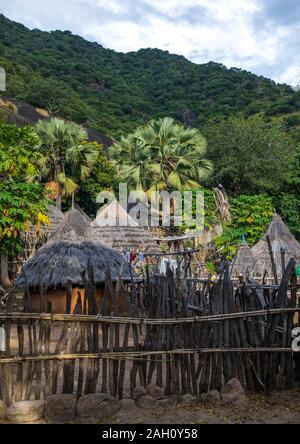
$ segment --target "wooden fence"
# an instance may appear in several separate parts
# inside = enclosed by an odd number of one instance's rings
[[[236,376],[247,391],[265,391],[293,387],[297,374],[291,344],[291,331],[298,323],[297,281],[294,262],[291,260],[279,285],[257,285],[249,280],[234,289],[227,268],[216,284],[207,283],[198,287],[187,279],[177,279],[169,269],[167,276],[147,275],[143,283],[134,283],[126,287],[120,282],[114,287],[108,273],[101,307],[96,307],[93,281],[86,286],[84,304],[79,297],[74,312],[62,314],[17,312],[12,311],[13,300],[9,301],[6,312],[0,315],[0,326],[5,333],[5,350],[0,353],[0,397],[9,404],[13,401],[45,398],[48,394],[73,393],[79,396],[85,393],[103,392],[122,398],[125,392],[131,393],[134,387],[154,383],[165,388],[165,394],[203,393],[211,389],[220,389],[223,383]],[[127,316],[120,315],[119,303],[121,299],[126,301]]]

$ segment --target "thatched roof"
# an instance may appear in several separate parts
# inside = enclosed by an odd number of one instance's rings
[[[140,250],[144,252],[158,252],[159,250],[158,244],[155,242],[149,230],[141,226],[131,217],[117,201],[113,201],[98,211],[96,218],[91,225],[96,235],[104,243],[119,251]]]
[[[89,224],[93,221],[92,220],[84,211],[77,203],[74,203],[74,208],[78,210],[83,216]]]
[[[53,241],[68,240],[74,237],[72,234],[74,233],[80,238],[87,240],[93,240],[93,235],[91,231],[90,226],[87,220],[79,210],[75,209],[71,209],[65,213],[62,220],[57,226],[55,231],[49,240]]]
[[[231,269],[231,277],[245,276],[247,275],[251,276],[253,274],[256,262],[248,243],[245,242],[239,246],[237,250],[237,253],[232,262]]]
[[[105,281],[107,268],[109,265],[113,281],[117,280],[120,274],[123,280],[130,280],[130,265],[125,263],[122,255],[108,246],[95,239],[94,233],[82,214],[78,210],[74,209],[67,212],[54,234],[48,242],[36,252],[34,256],[24,265],[23,269],[26,275],[30,287],[37,287],[41,284],[49,288],[65,287],[70,283],[73,285],[83,285],[82,273],[87,270],[89,261],[93,266],[95,284],[101,284]],[[24,273],[21,272],[15,283],[15,288],[20,288],[24,287],[25,283]]]
[[[283,249],[285,253],[285,265],[287,265],[290,259],[293,258],[298,262],[300,262],[300,245],[283,221],[279,215],[275,214],[263,238],[256,244],[252,247],[251,251],[254,258],[257,261],[256,266],[257,271],[261,276],[267,269],[267,276],[273,276],[272,272],[271,263],[266,237],[269,236],[272,248],[278,277],[281,277],[282,273],[281,256],[281,249]]]

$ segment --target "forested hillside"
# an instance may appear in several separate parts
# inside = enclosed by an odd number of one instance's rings
[[[11,21],[0,15],[0,63],[7,71],[7,90],[5,94],[46,109],[56,115],[61,115],[102,132],[108,136],[115,137],[134,130],[137,125],[150,119],[168,115],[177,119],[190,126],[201,127],[210,117],[240,113],[248,115],[261,113],[269,117],[282,116],[290,127],[297,126],[300,121],[300,117],[297,113],[300,106],[300,92],[295,92],[288,85],[277,85],[272,81],[237,68],[228,69],[223,65],[211,62],[206,64],[197,65],[180,56],[156,49],[146,49],[125,54],[106,49],[96,43],[89,42],[67,31],[44,32],[37,30],[31,31],[22,25]]]

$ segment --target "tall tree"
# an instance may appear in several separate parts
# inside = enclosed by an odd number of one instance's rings
[[[121,178],[126,181],[130,189],[148,191],[165,189],[166,190],[178,190],[197,189],[201,187],[201,182],[210,175],[212,168],[211,162],[204,158],[206,150],[206,140],[198,130],[193,128],[186,128],[182,125],[177,123],[170,117],[150,121],[147,125],[138,127],[134,132],[126,137],[122,137],[120,141],[114,144],[110,152],[111,156],[115,161]]]
[[[221,183],[229,193],[236,195],[243,194],[254,194],[265,193],[274,194],[279,191],[289,172],[295,150],[295,142],[285,131],[285,126],[279,121],[266,122],[262,117],[243,118],[242,116],[232,116],[228,118],[223,117],[212,120],[202,129],[208,143],[207,157],[214,163],[214,172],[207,183],[209,185],[217,185]]]
[[[45,178],[49,181],[49,188],[53,190],[58,207],[61,207],[61,200],[62,196],[68,196],[75,192],[78,188],[78,179],[83,180],[87,178],[91,172],[99,154],[98,150],[94,143],[88,143],[88,137],[86,131],[81,127],[72,123],[67,123],[57,117],[50,120],[39,121],[36,126],[36,132],[40,140],[39,149],[43,156],[43,162],[40,163],[41,167],[41,176]],[[71,174],[67,175],[66,170],[67,165]],[[78,170],[80,174],[77,174]]]

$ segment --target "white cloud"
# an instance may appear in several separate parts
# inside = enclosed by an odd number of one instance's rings
[[[0,9],[9,18],[21,22],[30,27],[38,27],[45,30],[58,29],[68,29],[85,37],[98,41],[105,46],[120,51],[131,51],[147,47],[158,47],[184,56],[197,63],[203,63],[211,60],[223,63],[227,66],[234,66],[250,70],[277,80],[293,84],[300,83],[300,58],[299,47],[300,33],[298,21],[283,20],[282,12],[277,14],[270,4],[271,0],[105,0],[52,0],[46,4],[36,0],[0,0]],[[297,6],[294,0],[276,0],[277,7],[290,3],[289,16]],[[293,57],[289,56],[293,49]]]

